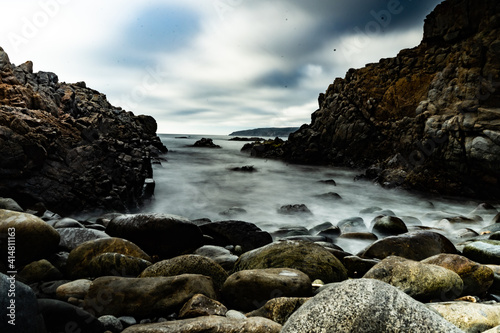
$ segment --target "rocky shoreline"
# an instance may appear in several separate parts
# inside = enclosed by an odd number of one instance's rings
[[[0,239],[1,260],[0,265],[0,308],[5,309],[13,303],[12,317],[16,325],[9,325],[3,318],[0,326],[10,332],[61,332],[70,325],[79,332],[106,333],[171,332],[277,332],[319,332],[325,329],[334,332],[430,332],[496,332],[500,330],[500,230],[500,215],[496,207],[482,203],[467,216],[429,210],[434,226],[423,227],[416,218],[394,216],[390,211],[368,206],[358,216],[336,223],[321,223],[312,228],[282,227],[271,233],[262,230],[253,223],[233,220],[215,221],[204,219],[191,221],[179,216],[164,214],[106,214],[83,220],[62,217],[52,212],[25,212],[14,200],[3,198],[0,202],[0,234],[7,236]],[[282,214],[313,215],[304,205],[281,206]],[[368,244],[360,253],[348,253],[341,248],[345,241]],[[464,229],[464,223],[478,227]]]

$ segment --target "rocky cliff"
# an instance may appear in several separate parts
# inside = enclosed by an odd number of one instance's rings
[[[312,121],[290,136],[288,141],[277,154],[290,161],[300,163],[312,163],[367,168],[367,176],[385,184],[460,195],[484,196],[488,198],[500,198],[500,3],[495,0],[448,0],[437,6],[425,21],[423,41],[418,47],[403,50],[394,58],[384,59],[360,69],[350,69],[344,78],[337,78],[319,98],[319,109],[312,114]]]
[[[51,210],[65,214],[82,210],[103,208],[122,211],[140,205],[144,198],[145,180],[152,177],[152,159],[167,151],[156,134],[156,122],[151,116],[138,116],[111,105],[103,94],[86,87],[84,82],[73,84],[60,83],[55,73],[45,72],[33,73],[33,64],[29,61],[17,67],[10,63],[8,56],[0,47],[0,196],[14,198],[26,208],[40,202]]]

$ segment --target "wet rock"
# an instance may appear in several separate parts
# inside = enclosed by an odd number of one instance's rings
[[[422,223],[418,218],[411,216],[401,216],[400,219],[404,222],[406,226],[421,226],[422,224]]]
[[[282,326],[268,319],[259,317],[243,319],[234,319],[217,316],[207,316],[203,317],[195,318],[153,324],[139,325],[132,326],[124,330],[123,333],[147,333],[151,332],[174,333],[200,333],[209,332],[232,333],[280,333]]]
[[[306,302],[311,298],[309,297],[277,297],[279,298],[274,298],[266,302],[266,304],[260,308],[246,314],[247,317],[262,317],[267,318],[282,325],[288,320],[290,316]]]
[[[452,271],[443,267],[410,260],[401,257],[391,256],[386,258],[371,268],[363,277],[380,280],[390,284],[398,288],[410,296],[421,301],[428,301],[437,299],[446,301],[457,298],[462,294],[463,286],[463,282],[459,275]]]
[[[281,227],[275,231],[271,233],[271,234],[274,239],[278,239],[295,236],[307,236],[311,235],[308,229],[304,227],[298,226],[284,226],[286,227]]]
[[[135,277],[145,270],[145,269],[153,264],[150,261],[132,256],[119,253],[114,253],[106,252],[95,256],[89,263],[87,269],[91,277],[110,276]]]
[[[373,207],[368,207],[363,209],[358,213],[362,214],[371,214],[382,210],[383,209],[377,206],[371,206]]]
[[[486,264],[492,264],[496,265],[500,264],[500,241],[492,240],[480,240],[468,244],[464,247],[463,251],[463,255],[468,258],[479,263]]]
[[[328,287],[303,305],[295,312],[283,326],[281,333],[307,332],[311,333],[328,332],[410,332],[414,333],[427,332],[462,332],[460,330],[424,305],[410,297],[398,289],[381,281],[370,279],[356,279],[347,281]]]
[[[4,198],[0,197],[0,209],[5,210],[15,211],[20,212],[24,212],[24,211],[14,199],[10,198]]]
[[[342,233],[357,232],[367,232],[369,231],[366,226],[363,219],[360,217],[352,217],[354,218],[350,218],[342,220],[337,223],[337,225],[340,229]]]
[[[344,233],[339,236],[339,240],[343,239],[347,239],[362,240],[374,241],[378,240],[378,237],[374,234],[370,232],[346,232],[348,233]]]
[[[70,218],[63,218],[61,219],[51,220],[47,221],[47,223],[57,229],[64,228],[84,228],[84,225],[78,221],[74,219]]]
[[[183,217],[167,214],[138,214],[134,215],[124,215],[116,217],[109,222],[106,231],[111,236],[123,238],[135,243],[150,255],[157,255],[161,258],[170,258],[177,255],[193,251],[197,248],[203,245],[203,236],[200,228]]]
[[[477,263],[462,256],[453,254],[440,254],[421,261],[423,263],[441,266],[453,271],[459,275],[463,282],[463,290],[462,295],[482,295],[490,288],[493,283],[494,277],[493,271],[486,266]]]
[[[35,292],[35,294],[38,299],[42,298],[57,299],[56,291],[58,287],[67,283],[71,281],[69,280],[54,280],[56,281],[42,282],[34,283],[29,285],[31,289]]]
[[[24,333],[26,332],[41,333],[45,332],[43,320],[38,314],[38,306],[35,294],[31,288],[23,283],[16,280],[15,276],[0,273],[0,293],[3,297],[0,297],[0,306],[3,318],[0,322],[1,332]],[[1,47],[0,49],[0,58],[1,56]]]
[[[372,229],[372,233],[373,233],[380,237],[394,236],[408,232],[406,225],[401,219],[394,216],[378,216],[373,219],[371,223]]]
[[[328,185],[336,186],[337,185],[334,179],[329,179],[325,180],[321,180],[318,182]]]
[[[62,228],[56,229],[60,235],[60,241],[59,246],[66,249],[70,251],[72,250],[81,244],[87,241],[106,238],[111,238],[105,232],[91,229],[83,228],[66,228]]]
[[[329,241],[334,242],[341,234],[340,228],[337,226],[332,226],[319,232],[317,235],[320,236],[326,237]]]
[[[8,237],[14,237],[16,245],[15,262],[16,268],[34,261],[45,258],[56,252],[60,239],[59,233],[52,227],[38,217],[30,214],[0,209],[0,234],[9,236],[0,238],[0,249],[4,255],[7,253],[8,245]],[[3,255],[2,260],[6,265],[6,256]]]
[[[493,223],[500,223],[500,213],[499,213],[493,217],[492,222]]]
[[[453,324],[465,332],[482,332],[496,326],[500,325],[500,305],[496,304],[486,304],[466,302],[445,302],[441,303],[430,303],[426,305],[438,312],[445,319]]]
[[[351,278],[360,278],[364,276],[370,269],[381,261],[377,259],[364,259],[357,256],[345,256],[342,261],[348,272],[348,276]]]
[[[496,215],[498,212],[498,210],[492,205],[488,203],[482,203],[478,205],[469,215],[484,215],[482,214],[491,215]]]
[[[322,194],[316,195],[313,197],[320,199],[334,202],[342,200],[342,198],[338,193],[334,192],[328,192]]]
[[[27,284],[31,284],[36,282],[45,281],[52,281],[59,280],[63,278],[63,274],[56,268],[46,259],[38,260],[27,265],[21,270],[17,276],[19,280]]]
[[[443,235],[429,231],[417,231],[395,236],[391,236],[377,241],[364,250],[360,252],[359,256],[366,258],[374,258],[383,259],[388,256],[393,255],[419,261],[437,254],[446,253],[457,254],[457,251],[454,245]]]
[[[217,263],[223,268],[227,271],[231,271],[233,268],[235,263],[239,256],[233,255],[228,249],[218,246],[210,245],[206,245],[201,247],[194,252],[194,254],[206,257],[211,259]]]
[[[284,205],[279,208],[278,212],[279,214],[288,215],[312,215],[312,213],[309,209],[305,204],[291,204],[287,205]]]
[[[199,227],[203,233],[212,237],[217,245],[223,246],[232,245],[240,245],[244,252],[252,250],[272,242],[272,238],[269,233],[263,231],[254,224],[249,222],[229,220],[230,221],[222,221],[205,224]]]
[[[309,234],[314,235],[318,234],[320,232],[329,228],[333,226],[334,225],[330,222],[325,222],[320,224],[319,224],[308,230]]]
[[[249,166],[236,167],[230,168],[231,171],[242,172],[255,172],[258,170],[252,165],[247,165]]]
[[[60,285],[56,290],[56,294],[58,299],[63,301],[67,301],[71,297],[78,299],[83,300],[88,292],[90,287],[92,283],[91,280],[85,279],[81,279],[73,281]]]
[[[114,333],[119,333],[123,331],[123,325],[119,319],[115,317],[110,315],[105,315],[107,316],[102,316],[97,319],[102,323],[102,324],[105,330]]]
[[[210,298],[216,298],[216,296],[211,279],[201,275],[186,274],[172,277],[133,278],[113,277],[100,277],[93,281],[84,301],[84,308],[88,311],[98,316],[106,315],[123,316],[132,316],[136,318],[144,318],[159,317],[167,313],[171,313],[179,310],[183,304],[196,294],[203,294]]]
[[[197,294],[192,297],[188,302],[186,302],[179,312],[179,318],[182,319],[195,317],[215,315],[220,316],[225,316],[228,310],[223,304],[217,301],[207,297],[201,294]]]
[[[165,276],[166,277],[184,274],[199,274],[207,276],[211,278],[217,291],[221,288],[228,276],[228,274],[221,266],[211,259],[203,256],[195,255],[183,255],[170,259],[161,261],[154,264],[145,269],[139,276],[140,278]]]
[[[232,207],[220,213],[219,214],[219,215],[224,216],[231,217],[229,218],[234,217],[240,215],[246,214],[247,212],[246,210],[240,207]]]
[[[342,281],[347,278],[347,271],[340,261],[336,257],[323,247],[313,243],[297,241],[279,241],[245,253],[241,256],[235,264],[234,271],[271,268],[291,268],[299,270],[308,275],[311,281],[319,279],[327,283]]]
[[[214,144],[212,139],[210,138],[202,138],[194,143],[193,147],[210,148],[221,148],[221,146]]]
[[[118,253],[142,259],[151,262],[151,258],[135,244],[124,239],[118,238],[107,238],[90,241],[83,243],[69,253],[66,268],[67,272],[73,279],[83,278],[92,276],[92,273],[89,268],[90,262],[96,257],[104,253]]]
[[[245,311],[249,311],[257,309],[264,305],[268,300],[278,297],[304,297],[311,296],[312,292],[311,281],[307,275],[296,269],[282,268],[270,268],[266,269],[245,270],[234,273],[226,280],[222,289],[222,296],[225,301],[230,307]]]

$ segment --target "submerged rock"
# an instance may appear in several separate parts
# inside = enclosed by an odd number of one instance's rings
[[[221,148],[221,146],[214,144],[212,139],[210,138],[202,138],[194,143],[193,147],[210,148]]]

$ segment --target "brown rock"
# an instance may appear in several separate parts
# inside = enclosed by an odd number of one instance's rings
[[[247,317],[262,317],[270,319],[282,325],[283,325],[294,312],[306,302],[311,298],[299,297],[280,297],[269,300],[265,305],[258,309],[253,311],[246,314]]]
[[[215,315],[220,316],[224,316],[228,310],[223,304],[206,296],[201,294],[197,294],[192,297],[188,302],[186,302],[179,312],[179,318],[183,319],[195,317]]]

